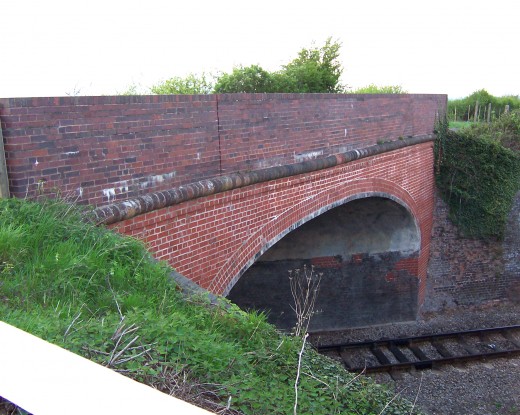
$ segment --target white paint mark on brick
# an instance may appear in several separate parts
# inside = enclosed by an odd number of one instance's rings
[[[109,202],[110,202],[114,199],[115,199],[116,194],[115,192],[115,188],[109,188],[107,189],[103,189],[102,191],[104,196],[107,197],[108,201]]]
[[[352,150],[354,147],[354,145],[350,144],[349,145],[341,146],[338,148],[338,152],[341,153],[345,153]]]
[[[122,181],[121,184],[122,185],[118,187],[119,193],[125,193],[129,191],[128,181]]]
[[[156,184],[173,179],[176,175],[175,171],[172,172],[159,175],[148,176],[146,183],[147,184],[143,187],[151,187],[155,185]]]
[[[313,151],[294,155],[294,158],[296,162],[300,162],[317,158],[318,157],[323,155],[323,150],[318,150],[320,151]]]

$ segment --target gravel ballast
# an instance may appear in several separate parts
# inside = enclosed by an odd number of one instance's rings
[[[377,381],[389,385],[396,393],[412,401],[426,413],[430,415],[492,415],[506,415],[520,414],[520,357],[495,359],[477,363],[461,363],[454,365],[448,365],[432,370],[399,372],[391,376],[387,373],[370,375]],[[417,321],[362,328],[330,333],[323,333],[312,336],[311,340],[315,345],[343,341],[348,342],[379,339],[384,337],[391,338],[503,326],[520,324],[520,304],[506,303],[494,303],[473,307],[460,307],[447,311],[422,315]]]

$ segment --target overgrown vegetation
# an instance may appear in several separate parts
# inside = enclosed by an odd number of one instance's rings
[[[247,67],[239,66],[235,67],[231,73],[224,73],[217,76],[213,76],[190,74],[185,77],[173,77],[150,88],[153,94],[195,94],[222,93],[272,93],[276,92],[297,93],[334,93],[343,91],[344,87],[339,82],[342,70],[339,58],[340,43],[329,38],[322,47],[314,46],[300,50],[297,57],[277,71],[271,72],[264,69],[259,65],[252,65]]]
[[[491,111],[489,115],[489,120],[497,120],[505,111],[507,106],[509,106],[509,111],[520,109],[520,97],[512,95],[500,97],[496,97],[488,93],[485,89],[481,89],[464,98],[448,101],[447,114],[449,121],[486,121],[488,118],[488,112],[491,104]],[[477,113],[475,117],[475,110]]]
[[[302,347],[301,338],[280,335],[262,314],[244,312],[223,300],[212,306],[202,297],[184,298],[169,277],[170,269],[164,264],[152,261],[144,246],[135,240],[86,223],[80,212],[68,205],[44,200],[40,203],[4,198],[0,203],[0,319],[43,338],[168,392],[187,397],[178,387],[179,379],[188,379],[195,389],[199,405],[208,398],[221,403],[218,408],[221,412],[230,398],[231,407],[246,414],[289,414],[295,406],[295,380],[298,367],[300,375],[298,386],[298,414],[412,414],[410,404],[394,398],[388,390],[364,378],[355,379],[336,363],[315,353],[310,347],[305,347],[300,366],[298,361]]]
[[[465,236],[478,238],[495,237],[502,238],[508,213],[510,212],[515,194],[520,188],[520,112],[510,112],[491,123],[477,123],[456,132],[449,131],[447,121],[439,124],[436,146],[437,184],[444,199],[449,205],[451,218],[459,227]]]
[[[370,84],[366,86],[357,89],[351,92],[357,94],[406,94],[407,92],[401,86],[397,85],[382,86],[378,86],[374,84]]]
[[[209,94],[213,92],[215,80],[213,76],[203,73],[199,75],[191,73],[184,77],[173,77],[163,82],[151,87],[150,91],[154,94],[162,95],[171,94]]]
[[[340,81],[343,70],[339,59],[341,44],[329,37],[323,46],[319,47],[314,45],[309,48],[302,48],[298,53],[297,57],[276,71],[270,72],[258,64],[247,66],[238,65],[231,72],[214,75],[192,73],[182,77],[176,76],[161,82],[151,87],[150,92],[154,94],[200,94],[223,93],[347,93],[370,94],[398,94],[407,93],[399,85],[381,86],[371,84],[365,87],[352,91]],[[122,95],[128,95],[137,94],[138,89],[131,85]]]

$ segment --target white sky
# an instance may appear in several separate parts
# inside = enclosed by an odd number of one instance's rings
[[[385,0],[259,0],[182,0],[0,0],[0,97],[87,95],[108,95],[125,90],[132,83],[140,85],[142,91],[164,79],[189,73],[229,71],[236,65],[258,64],[268,70],[275,70],[295,57],[300,49],[310,47],[313,41],[320,47],[329,36],[342,43],[343,82],[354,88],[373,83],[380,85],[400,85],[410,93],[447,93],[452,98],[462,97],[482,88],[495,95],[520,94],[520,2],[516,0],[437,0],[433,1]]]

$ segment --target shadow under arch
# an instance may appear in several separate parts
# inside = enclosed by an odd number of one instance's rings
[[[303,217],[265,243],[245,269],[240,274],[241,278],[228,288],[228,297],[243,308],[251,308],[267,311],[271,322],[283,329],[290,329],[294,324],[291,307],[292,300],[286,271],[307,265],[322,274],[322,282],[316,312],[310,327],[314,331],[346,328],[414,319],[417,311],[418,277],[418,260],[421,248],[421,230],[414,211],[415,206],[411,206],[399,197],[384,191],[367,191],[347,196],[322,207]]]

